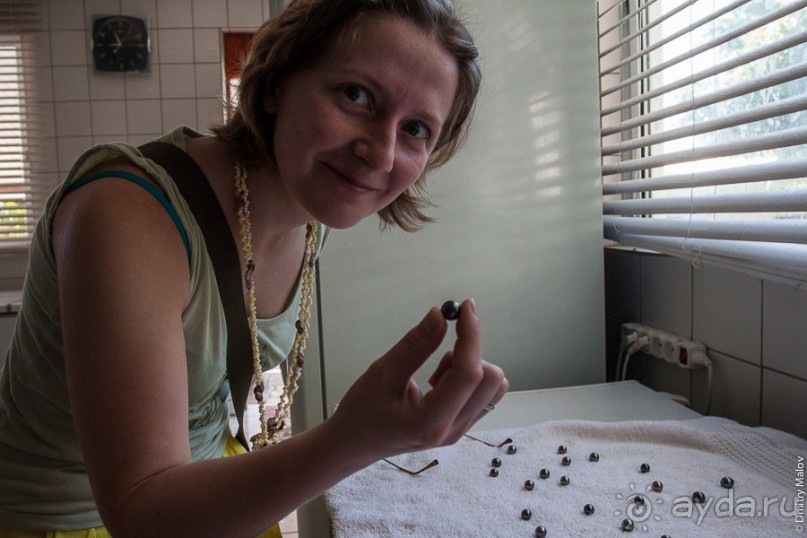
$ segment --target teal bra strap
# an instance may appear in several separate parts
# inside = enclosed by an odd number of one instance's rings
[[[95,180],[108,177],[114,177],[130,181],[144,188],[156,198],[166,210],[177,228],[185,247],[189,265],[191,264],[191,253],[190,246],[187,234],[180,220],[178,215],[168,199],[162,191],[143,178],[126,171],[114,170],[108,170],[88,176],[70,185],[64,193],[67,194]]]

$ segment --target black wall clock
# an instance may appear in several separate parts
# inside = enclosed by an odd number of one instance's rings
[[[95,65],[98,70],[105,71],[121,72],[142,71],[148,66],[150,46],[148,27],[144,18],[119,15],[113,16],[101,16],[93,18],[92,39],[92,48]]]

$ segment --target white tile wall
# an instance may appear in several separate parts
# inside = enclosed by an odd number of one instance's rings
[[[196,99],[188,98],[190,99],[163,99],[162,118],[162,131],[167,132],[180,125],[188,124],[188,118],[196,118]]]
[[[154,20],[156,16],[156,6],[157,0],[121,0],[121,13],[131,14],[139,16],[148,16],[152,29],[154,26]],[[174,0],[167,2],[162,2],[172,4]]]
[[[122,100],[98,100],[91,102],[92,131],[94,136],[125,136],[127,132],[126,101]]]
[[[230,28],[240,28],[238,27],[248,28],[254,25],[254,20],[262,20],[263,15],[262,4],[249,0],[228,0],[227,4],[228,24]]]
[[[157,3],[157,26],[160,28],[187,28],[193,26],[192,0],[172,0],[169,2],[163,1]]]
[[[220,66],[221,52],[221,33],[219,29],[200,28],[200,29],[193,29],[194,56],[194,61],[198,63],[214,63]]]
[[[608,316],[627,322],[637,321],[641,318],[640,299],[640,264],[641,258],[624,252],[613,250],[612,255],[605,256],[606,280],[606,304]]]
[[[125,94],[127,99],[157,99],[161,98],[161,84],[160,71],[153,64],[148,73],[128,73],[124,75]]]
[[[161,100],[157,99],[140,99],[136,100],[128,100],[126,104],[126,111],[128,134],[149,134],[158,133],[162,130],[161,107]]]
[[[111,100],[121,100],[125,99],[125,79],[123,74],[119,73],[102,73],[98,72],[89,77],[89,84],[90,98],[92,101]]]
[[[807,293],[797,291],[785,285],[765,282],[763,289],[763,366],[807,380]]]
[[[58,102],[63,101],[85,101],[89,100],[88,68],[85,66],[56,66],[52,68],[53,86],[53,91],[54,101]]]
[[[807,392],[807,294],[783,285],[720,269],[699,267],[692,269],[692,286],[688,290],[681,275],[685,262],[665,256],[622,249],[605,249],[606,304],[609,358],[612,364],[619,346],[619,328],[623,322],[635,321],[672,332],[692,321],[692,338],[706,343],[714,366],[713,397],[710,414],[727,417],[745,424],[778,428],[807,438],[807,407],[802,399]],[[707,378],[705,371],[686,371],[656,359],[639,360],[641,367],[630,371],[642,382],[658,390],[674,392],[686,391],[694,409],[703,412],[706,406]],[[641,305],[638,317],[633,316],[636,302]],[[689,311],[680,308],[681,304],[689,304]],[[671,300],[679,306],[666,305]]]
[[[50,25],[50,29],[55,30],[80,30],[85,28],[84,21],[85,12],[83,0],[48,0]]]
[[[51,61],[54,66],[86,65],[89,59],[88,48],[89,38],[87,32],[82,30],[51,31]]]
[[[807,439],[807,409],[804,404],[804,398],[807,393],[807,382],[769,370],[764,370],[763,376],[762,403],[762,424],[771,427],[784,430]]]
[[[46,0],[48,7],[48,32],[43,35],[47,66],[43,72],[47,95],[52,95],[53,103],[45,102],[42,107],[52,108],[54,125],[52,152],[61,176],[68,170],[77,156],[94,143],[117,140],[137,143],[154,138],[181,124],[206,132],[211,122],[222,120],[221,96],[222,92],[221,33],[224,29],[254,30],[269,15],[267,0]],[[95,72],[90,53],[90,31],[93,15],[119,13],[148,17],[152,43],[150,68],[144,73],[122,74]]]
[[[761,363],[761,315],[762,281],[758,278],[752,277],[736,272],[707,267],[694,270],[693,338],[722,353],[757,364]]]
[[[57,133],[61,136],[88,136],[92,134],[90,107],[90,101],[63,102],[57,102],[55,105],[55,122]]]
[[[159,60],[161,64],[184,63],[193,63],[194,59],[193,40],[193,31],[190,27],[183,29],[162,29],[158,31],[159,39],[159,46],[154,48],[159,49]]]
[[[220,28],[228,26],[227,15],[227,2],[204,0],[192,0],[193,18],[193,27],[211,27]]]
[[[195,65],[191,63],[186,64],[178,64],[160,65],[159,73],[161,78],[160,83],[161,96],[166,99],[175,98],[187,98],[196,96],[195,80]]]
[[[692,295],[691,288],[691,265],[686,261],[654,255],[646,255],[641,257],[641,277],[640,281],[641,291],[640,299],[642,323],[650,326],[663,327],[668,331],[686,338],[691,337],[691,315],[692,311],[691,302]]]
[[[714,366],[713,390],[710,414],[729,418],[748,425],[760,425],[761,383],[761,368],[757,366],[711,350],[709,354]],[[706,371],[693,372],[692,407],[702,413],[706,411],[707,399],[707,380]]]

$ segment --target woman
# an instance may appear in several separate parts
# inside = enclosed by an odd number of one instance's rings
[[[508,383],[500,369],[481,360],[481,330],[473,301],[464,302],[457,324],[457,340],[430,379],[432,390],[422,395],[410,377],[441,344],[448,324],[435,308],[353,384],[330,420],[276,444],[270,426],[256,442],[262,449],[247,453],[234,442],[227,427],[226,326],[204,237],[169,175],[135,147],[119,144],[96,147],[78,159],[64,185],[53,194],[35,237],[18,328],[2,372],[0,438],[0,528],[30,531],[86,529],[71,536],[152,536],[254,536],[351,473],[387,456],[454,443],[506,392]],[[185,150],[207,176],[238,246],[256,370],[269,368],[289,354],[300,363],[306,328],[294,328],[295,318],[306,319],[312,261],[328,227],[347,228],[376,212],[385,223],[413,231],[425,220],[420,193],[427,172],[449,160],[461,143],[479,83],[475,47],[446,0],[298,0],[257,32],[242,78],[235,116],[208,138],[181,128],[162,139]],[[41,534],[0,531],[0,536],[36,536]]]

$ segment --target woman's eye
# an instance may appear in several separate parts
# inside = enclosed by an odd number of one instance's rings
[[[367,93],[364,89],[359,86],[355,85],[347,85],[343,90],[344,95],[350,100],[360,105],[365,107],[369,107],[369,97]]]
[[[403,130],[413,137],[420,139],[426,139],[429,135],[429,130],[422,122],[414,121],[406,123],[403,127]]]

